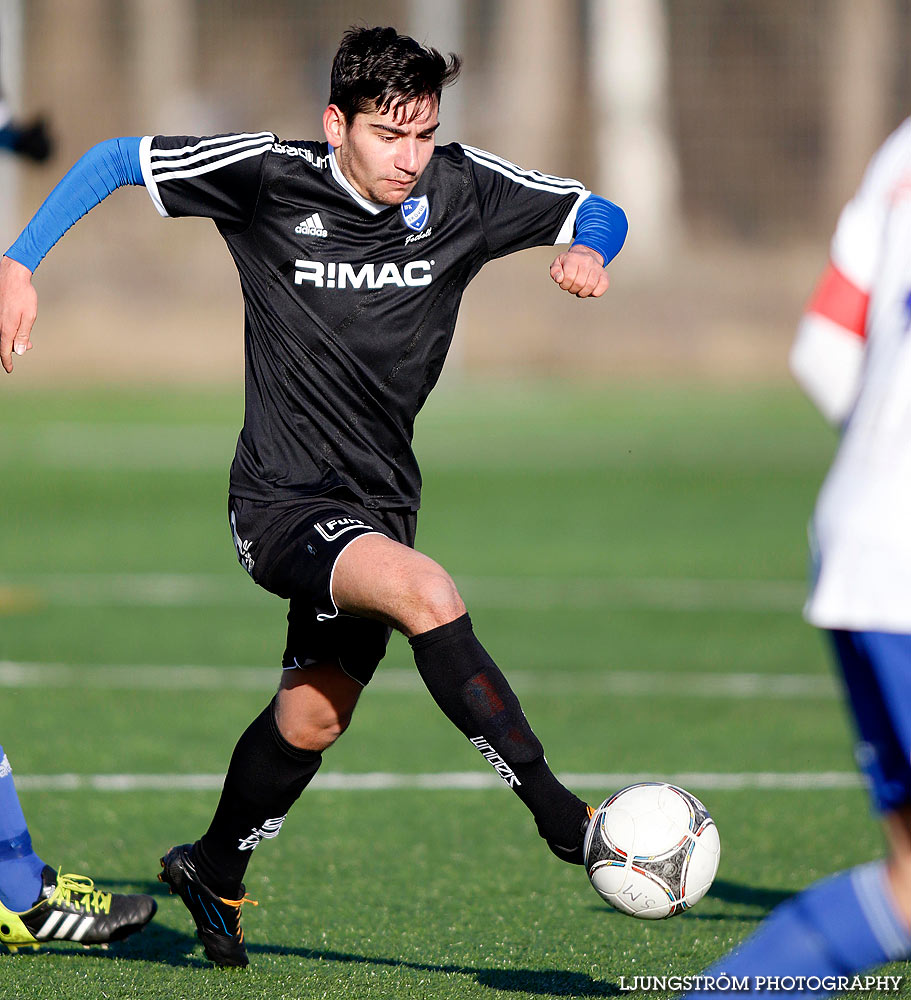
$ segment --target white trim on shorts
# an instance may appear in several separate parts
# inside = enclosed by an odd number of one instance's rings
[[[289,666],[282,665],[281,669],[283,673],[287,671],[297,670],[304,671],[313,666],[326,661],[314,658],[306,658],[303,664],[299,663],[295,655],[293,665]],[[366,687],[366,683],[361,680],[345,669],[344,665],[340,656],[336,656],[335,661],[344,674],[357,683],[362,689]]]
[[[331,620],[337,617],[340,613],[334,598],[332,590],[335,571],[338,560],[351,544],[361,538],[372,534],[376,534],[391,539],[389,535],[376,529],[372,529],[362,533],[351,539],[347,543],[337,554],[333,562],[328,585],[328,594],[334,610],[333,614],[325,614],[317,612],[316,617],[316,621],[324,621]]]

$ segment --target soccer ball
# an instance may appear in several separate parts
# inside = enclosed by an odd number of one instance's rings
[[[622,913],[643,919],[661,919],[675,915],[695,905],[709,889],[717,872],[720,856],[720,839],[714,822],[703,804],[682,788],[664,782],[650,782],[632,785],[617,792],[602,803],[589,822],[584,843],[585,868],[593,886],[601,897]]]

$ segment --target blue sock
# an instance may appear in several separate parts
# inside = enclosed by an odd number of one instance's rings
[[[749,980],[750,990],[724,993],[726,1000],[769,996],[771,978],[796,978],[794,990],[790,983],[779,983],[780,990],[788,987],[789,998],[824,997],[847,988],[837,977],[849,977],[879,965],[905,958],[911,953],[911,935],[895,905],[883,862],[876,862],[843,872],[814,884],[773,911],[752,937],[701,975],[714,978],[726,976]],[[714,990],[687,994],[687,1000],[717,999],[721,994]]]
[[[9,909],[19,912],[29,909],[37,900],[42,888],[41,872],[46,864],[33,851],[27,824],[18,799],[9,762],[0,745],[0,902]]]

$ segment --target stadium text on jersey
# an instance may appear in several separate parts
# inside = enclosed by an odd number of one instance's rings
[[[324,169],[328,167],[329,163],[329,156],[316,156],[309,148],[279,143],[272,144],[272,152],[279,154],[296,157],[300,157],[304,159],[313,166],[319,169]]]

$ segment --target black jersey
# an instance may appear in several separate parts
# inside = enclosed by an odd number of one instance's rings
[[[140,147],[145,183],[161,215],[212,217],[238,268],[245,307],[245,417],[229,479],[232,494],[250,499],[278,500],[348,489],[368,508],[419,508],[421,479],[412,447],[413,421],[440,373],[450,343],[463,290],[486,261],[523,248],[570,241],[577,207],[588,193],[580,182],[524,170],[487,152],[457,144],[439,147],[403,206],[379,206],[362,198],[344,177],[327,143],[281,141],[269,132],[209,137],[146,136]]]

